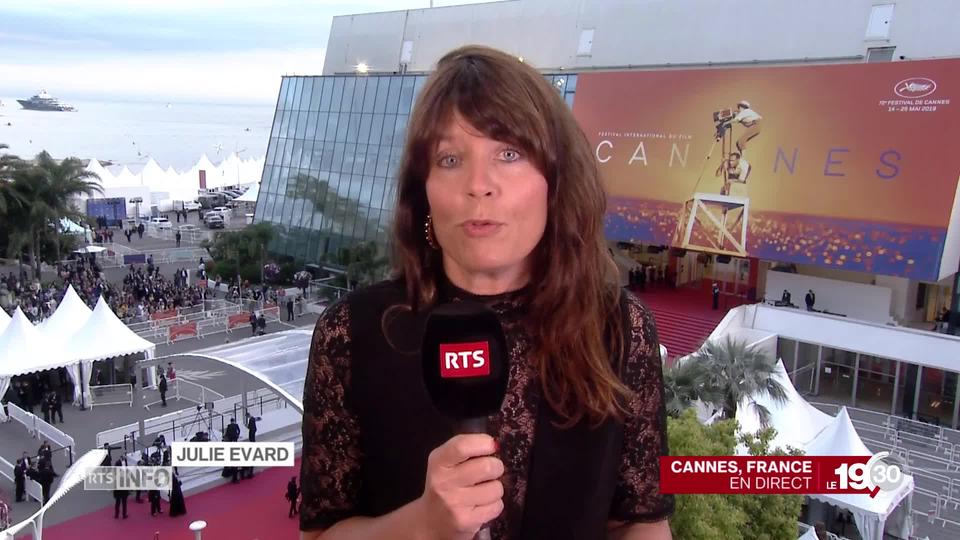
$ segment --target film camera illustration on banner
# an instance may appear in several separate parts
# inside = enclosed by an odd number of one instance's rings
[[[747,241],[750,199],[747,193],[747,184],[750,173],[750,165],[745,156],[747,144],[760,133],[761,116],[752,109],[749,102],[744,100],[738,103],[736,108],[725,108],[713,112],[712,116],[716,131],[713,141],[700,169],[691,197],[684,203],[682,218],[678,221],[672,244],[680,247],[738,256],[747,256]],[[723,180],[719,194],[700,191],[701,183],[708,167],[714,163],[713,156],[719,145],[720,151],[718,164],[713,174]],[[734,140],[734,125],[740,137]]]

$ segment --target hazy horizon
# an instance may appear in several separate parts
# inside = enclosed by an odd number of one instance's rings
[[[286,74],[320,75],[333,16],[428,7],[430,0],[376,0],[311,2],[304,0],[129,0],[122,2],[106,0],[37,0],[27,3],[0,3],[0,72],[5,73],[0,85],[2,100],[28,98],[43,89],[66,102],[82,100],[101,101],[242,104],[258,105],[275,103],[281,77]],[[481,0],[433,1],[438,6],[473,3]]]

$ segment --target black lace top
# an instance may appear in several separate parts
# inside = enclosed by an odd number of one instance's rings
[[[387,282],[355,292],[326,310],[315,327],[304,391],[301,530],[323,529],[351,516],[380,516],[413,500],[422,493],[428,453],[453,435],[452,425],[433,410],[420,376],[418,317],[395,307],[404,298],[401,284]],[[659,493],[658,456],[666,454],[666,431],[659,345],[652,315],[635,297],[625,292],[630,331],[630,349],[621,376],[635,394],[629,406],[633,414],[622,427],[622,444],[604,455],[611,470],[607,519],[628,522],[662,521],[673,512],[673,497]],[[490,525],[493,539],[519,538],[536,434],[538,407],[547,405],[540,398],[539,375],[526,359],[531,344],[521,325],[525,312],[520,291],[482,298],[447,285],[443,292],[446,301],[468,298],[486,303],[501,316],[511,361],[507,394],[500,412],[488,420],[488,432],[499,441],[499,456],[505,464],[505,511]],[[393,316],[382,315],[392,307]]]

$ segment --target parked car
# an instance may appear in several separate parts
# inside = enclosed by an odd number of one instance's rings
[[[245,192],[241,190],[232,189],[230,190],[225,190],[224,192],[225,194],[229,194],[233,196],[233,198],[236,198],[240,196]]]
[[[223,218],[220,214],[212,212],[208,212],[204,219],[204,221],[208,228],[212,229],[219,228],[225,228],[225,223]]]
[[[172,224],[168,218],[161,216],[150,218],[149,222],[149,226],[154,227],[161,230],[167,230],[172,229]]]
[[[226,206],[217,206],[212,211],[220,213],[224,219],[229,219],[232,214],[232,209]]]
[[[195,211],[200,209],[201,207],[200,203],[196,201],[185,201],[183,204],[183,210],[190,211]]]
[[[195,225],[191,224],[187,224],[185,225],[180,225],[178,228],[181,232],[186,233],[198,231],[200,229]]]

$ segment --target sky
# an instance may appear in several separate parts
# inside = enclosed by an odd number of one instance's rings
[[[391,10],[426,8],[431,0],[1,0],[0,11],[0,96],[25,98],[43,89],[69,103],[71,99],[237,103],[275,103],[282,74],[320,74],[333,16]],[[480,0],[434,0],[434,6],[473,3]]]

